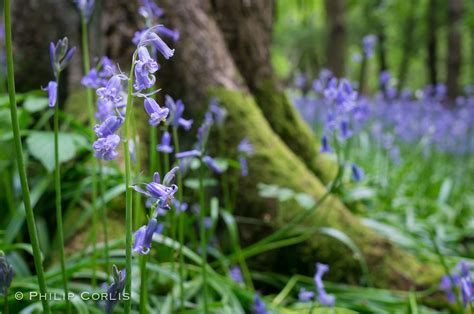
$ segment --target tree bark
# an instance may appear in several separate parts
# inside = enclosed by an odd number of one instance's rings
[[[346,19],[345,15],[346,5],[346,0],[325,0],[325,5],[328,28],[329,30],[327,40],[327,49],[326,54],[328,67],[336,77],[343,77],[345,73],[346,45]]]
[[[460,29],[462,21],[463,0],[448,0],[448,18],[447,51],[448,51],[447,58],[447,94],[452,104],[455,98],[459,95],[459,82],[462,57],[461,50],[461,33]]]
[[[176,52],[171,62],[164,65],[167,75],[164,82],[166,91],[182,96],[189,107],[205,108],[205,104],[210,97],[216,97],[228,112],[229,116],[223,133],[226,147],[235,147],[242,138],[247,137],[254,146],[257,154],[249,160],[250,175],[239,184],[239,201],[238,214],[256,218],[263,223],[259,226],[244,226],[245,233],[241,236],[248,241],[254,241],[270,230],[276,230],[287,223],[291,218],[305,210],[294,202],[281,204],[261,198],[258,194],[258,182],[273,184],[307,193],[319,200],[325,192],[325,188],[318,179],[288,147],[273,130],[255,101],[235,62],[217,23],[211,15],[212,7],[209,2],[194,0],[167,0],[162,2],[171,26],[181,30],[181,39],[176,45]],[[377,286],[408,288],[412,286],[422,286],[436,280],[439,274],[437,270],[417,262],[415,258],[391,244],[389,240],[379,236],[364,226],[335,197],[329,197],[314,215],[305,220],[303,227],[329,226],[344,232],[359,245],[371,267],[370,278]],[[334,279],[355,283],[360,275],[358,264],[353,259],[349,251],[343,245],[323,236],[316,236],[305,244],[293,248],[297,254],[285,257],[287,271],[293,267],[297,269],[303,265],[308,273],[313,271],[313,264],[316,260],[331,263]],[[267,260],[266,268],[276,267],[282,259],[280,258]]]
[[[434,86],[438,83],[437,64],[437,58],[438,60],[437,51],[437,31],[438,27],[437,14],[437,0],[430,0],[428,4],[427,15],[427,33],[427,58],[428,78],[429,84]]]
[[[250,1],[238,1],[216,0],[212,2],[212,10],[219,27],[223,34],[228,49],[241,75],[273,130],[285,143],[307,166],[313,172],[326,183],[335,176],[335,167],[319,153],[319,140],[315,138],[313,133],[290,102],[279,83],[274,76],[271,61],[270,51],[275,8],[275,2],[270,0]]]
[[[410,60],[412,56],[413,51],[414,39],[414,30],[416,23],[415,8],[416,1],[410,1],[410,8],[408,11],[408,16],[404,26],[403,24],[403,31],[406,35],[403,43],[402,58],[399,67],[398,77],[399,81],[397,88],[397,95],[400,96],[402,90],[403,90],[408,72]]]

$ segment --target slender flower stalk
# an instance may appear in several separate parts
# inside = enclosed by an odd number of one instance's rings
[[[184,212],[180,210],[177,211],[178,219],[178,240],[180,244],[179,247],[179,280],[180,302],[180,306],[183,307],[184,305],[184,257],[183,253],[184,241]],[[182,175],[181,171],[178,171],[177,180],[179,188],[178,193],[178,199],[181,207],[183,200],[183,192],[184,186],[182,183]],[[175,152],[178,153],[180,152],[180,147],[177,127],[172,127],[173,141]]]
[[[203,161],[200,157],[199,178],[199,195],[200,199],[199,222],[200,239],[201,249],[202,267],[203,293],[203,312],[208,314],[208,303],[207,296],[208,298],[207,290],[207,272],[206,268],[207,260],[207,243],[206,238],[205,217],[205,201],[204,178],[204,170]]]
[[[65,261],[64,238],[64,233],[62,215],[62,208],[61,185],[61,177],[59,159],[59,145],[58,141],[59,123],[59,103],[60,102],[56,101],[54,115],[54,149],[55,171],[54,178],[55,176],[55,193],[56,217],[58,233],[59,245],[60,261],[64,293],[65,296],[68,296],[69,291],[68,288],[68,280],[66,270]],[[65,299],[66,303],[66,312],[71,314],[71,306],[69,301],[67,297]],[[59,71],[56,78],[59,83]]]
[[[10,109],[16,156],[26,216],[28,230],[31,242],[40,293],[47,295],[47,290],[42,263],[39,243],[34,215],[31,203],[30,194],[24,162],[17,108],[15,90],[14,71],[12,45],[11,22],[11,0],[4,0],[5,43],[7,64],[7,77],[9,97]],[[43,312],[47,314],[51,313],[47,298],[42,298]]]
[[[129,148],[129,144],[131,125],[131,120],[133,116],[133,78],[137,53],[136,51],[133,56],[128,82],[127,95],[127,101],[125,109],[125,115],[124,138],[123,142],[125,161],[125,176],[126,198],[125,233],[126,231],[126,272],[127,274],[125,282],[125,293],[131,295],[132,263],[132,217],[133,197],[131,183],[132,168]],[[124,310],[126,314],[131,313],[131,298],[125,300],[125,306]]]
[[[95,268],[97,256],[96,255],[97,231],[98,230],[97,203],[98,186],[97,185],[97,174],[98,162],[96,158],[93,157],[91,166],[92,178],[91,204],[92,212],[92,239],[93,251],[92,255],[94,267],[92,269],[92,283],[93,287],[97,286],[96,270]],[[88,40],[88,30],[87,17],[82,10],[81,12],[82,50],[84,75],[88,75],[90,67],[89,47]],[[93,100],[94,98],[92,88],[86,88],[86,96],[89,119],[89,123],[91,128],[95,125],[94,106]],[[103,226],[104,230],[107,230],[107,219],[102,219]],[[105,255],[109,255],[107,242],[105,244]]]

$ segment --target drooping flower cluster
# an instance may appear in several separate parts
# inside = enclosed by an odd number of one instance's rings
[[[4,254],[0,250],[0,295],[7,295],[7,293],[13,279],[14,272],[13,268],[8,262]]]
[[[47,87],[42,89],[48,91],[48,103],[50,108],[54,108],[57,102],[58,86],[58,81],[61,70],[62,71],[67,67],[71,60],[76,50],[75,46],[69,49],[68,44],[68,38],[64,37],[63,39],[60,39],[55,45],[52,41],[50,44],[50,59],[53,72],[55,80],[48,83]]]
[[[96,132],[98,139],[94,142],[93,147],[96,157],[106,160],[112,160],[118,156],[116,150],[120,142],[120,136],[116,134],[126,118],[123,109],[125,107],[126,95],[124,90],[123,81],[129,81],[128,77],[121,73],[116,73],[117,69],[108,58],[102,58],[102,63],[99,69],[92,69],[82,80],[83,85],[90,87],[97,88],[96,93],[98,97],[98,112],[96,116],[103,123],[94,128],[102,132]],[[150,118],[149,121],[150,125],[156,126],[163,121],[165,121],[169,111],[167,108],[161,108],[155,100],[142,93],[144,90],[152,88],[156,80],[154,73],[159,69],[158,62],[149,55],[148,46],[160,47],[156,49],[167,59],[172,56],[174,51],[167,46],[155,32],[156,27],[152,27],[145,32],[141,37],[137,49],[137,58],[134,65],[134,81],[133,86],[136,91],[138,96],[144,97],[144,107]],[[133,148],[133,141],[129,147]]]
[[[448,300],[452,303],[456,303],[456,291],[460,291],[461,297],[462,302],[464,307],[466,308],[468,304],[474,302],[474,286],[472,268],[467,262],[462,261],[456,266],[455,270],[448,275],[443,276],[439,287],[446,293]]]
[[[133,252],[144,255],[148,254],[152,243],[153,234],[162,232],[163,226],[156,219],[158,215],[162,215],[168,211],[171,203],[174,203],[174,195],[179,188],[173,183],[175,179],[177,171],[180,171],[177,166],[165,175],[162,183],[159,173],[154,173],[153,181],[147,184],[145,190],[138,186],[133,187],[136,191],[147,196],[155,209],[152,216],[149,220],[148,224],[141,227],[134,233],[134,237]]]
[[[221,126],[225,118],[225,110],[218,105],[214,100],[211,100],[210,109],[206,113],[204,117],[204,121],[198,129],[197,134],[197,142],[195,145],[194,149],[176,154],[176,158],[184,160],[183,165],[192,158],[198,158],[205,164],[213,171],[218,174],[222,173],[223,169],[220,167],[212,157],[206,154],[206,148],[209,135],[211,129],[213,125]]]
[[[105,312],[108,314],[113,313],[113,309],[120,299],[125,286],[126,273],[125,269],[119,271],[116,265],[113,265],[113,281],[107,288],[107,297],[105,301]]]
[[[316,272],[314,276],[314,282],[316,289],[317,293],[318,293],[316,298],[319,303],[324,306],[329,306],[331,307],[335,305],[335,298],[333,295],[327,294],[322,279],[323,275],[329,270],[329,266],[325,264],[320,263],[316,263]],[[299,293],[299,300],[303,302],[307,302],[312,300],[315,295],[313,291],[308,291],[304,288],[302,288]]]

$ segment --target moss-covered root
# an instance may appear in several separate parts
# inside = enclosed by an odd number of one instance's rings
[[[229,119],[226,125],[225,140],[229,147],[235,147],[242,138],[247,137],[254,146],[257,153],[249,160],[249,176],[241,181],[238,214],[252,216],[277,228],[283,226],[295,215],[304,210],[295,203],[288,203],[281,205],[258,196],[257,183],[273,184],[310,194],[318,200],[325,192],[325,188],[318,179],[272,130],[252,97],[243,93],[217,88],[210,91],[210,96],[218,98],[229,114]],[[375,286],[407,289],[411,287],[423,287],[436,284],[441,273],[434,267],[422,264],[412,256],[394,245],[388,240],[376,234],[365,226],[336,199],[330,196],[314,214],[303,222],[304,227],[331,227],[346,233],[362,250],[370,269],[370,280]],[[326,262],[331,265],[332,278],[352,282],[358,280],[361,274],[359,265],[354,259],[350,250],[336,240],[316,235],[309,241],[294,248],[286,248],[280,256],[267,261],[266,268],[283,264],[287,272],[304,265],[309,274],[314,272],[314,261]],[[262,236],[262,228],[244,226],[243,240]],[[288,254],[290,249],[299,255]]]
[[[257,104],[262,111],[266,119],[269,123],[271,127],[285,143],[306,165],[315,174],[325,183],[330,181],[336,175],[336,165],[319,153],[319,141],[307,125],[300,116],[283,91],[278,88],[276,83],[272,80],[260,82],[253,92]]]

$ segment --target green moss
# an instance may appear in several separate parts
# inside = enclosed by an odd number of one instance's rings
[[[275,228],[283,226],[293,217],[304,209],[293,202],[278,203],[258,196],[257,183],[274,184],[311,195],[316,199],[321,198],[325,192],[325,186],[275,133],[256,104],[252,96],[238,92],[221,89],[212,89],[209,96],[218,98],[229,114],[224,140],[229,147],[234,147],[246,136],[254,146],[256,153],[249,161],[249,176],[241,180],[239,187],[239,215],[254,217],[262,221],[262,226],[243,226],[243,240],[256,240],[268,231],[269,225]],[[305,227],[329,227],[342,231],[352,239],[363,252],[370,269],[370,279],[376,286],[408,289],[412,286],[422,287],[436,283],[441,274],[437,268],[420,263],[416,258],[393,245],[386,239],[376,234],[361,223],[358,218],[352,215],[338,199],[330,196],[317,211],[301,224]],[[287,271],[293,268],[303,269],[310,273],[314,272],[314,261],[328,262],[332,266],[331,275],[333,279],[354,282],[360,278],[360,266],[346,246],[327,236],[316,235],[305,244],[282,250],[274,263],[284,265]],[[284,259],[286,263],[279,263]],[[299,255],[288,254],[292,252]]]
[[[298,157],[303,160],[307,167],[319,177],[324,182],[329,182],[336,174],[337,166],[319,153],[319,141],[301,117],[286,95],[276,87],[276,83],[271,80],[259,83],[259,87],[254,92],[255,100],[273,130]]]

